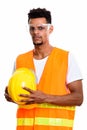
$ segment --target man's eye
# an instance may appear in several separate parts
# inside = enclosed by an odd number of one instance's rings
[[[33,31],[36,29],[34,27],[30,27],[30,30]]]
[[[41,26],[40,26],[39,25],[38,30],[42,30],[46,28]]]

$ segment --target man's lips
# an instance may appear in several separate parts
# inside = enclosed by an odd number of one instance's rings
[[[33,39],[36,40],[40,40],[41,38],[42,37],[34,36]]]

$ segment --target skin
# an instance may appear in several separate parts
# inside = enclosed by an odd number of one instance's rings
[[[39,104],[44,103],[48,103],[57,105],[66,106],[80,106],[82,104],[83,100],[83,93],[82,84],[82,80],[77,80],[73,82],[72,82],[68,84],[67,83],[67,88],[69,88],[70,92],[69,94],[65,95],[60,95],[62,96],[56,95],[58,96],[46,94],[39,90],[34,91],[28,88],[26,88],[26,86],[22,89],[24,89],[30,93],[28,94],[20,94],[19,96],[27,98],[25,100],[21,100],[21,102],[24,102],[26,104],[32,104],[36,103]],[[44,29],[46,30],[41,31],[37,29],[35,29],[32,33],[30,30],[30,34],[32,38],[33,44],[34,42],[34,47],[33,56],[34,58],[40,60],[38,59],[42,59],[50,54],[53,48],[50,44],[49,41],[49,36],[52,32],[53,30],[53,26],[51,25],[49,29]],[[45,18],[32,18],[34,19],[30,19],[29,24],[37,25],[41,24],[45,24],[47,23]],[[7,90],[7,86],[5,92],[5,96],[7,100],[8,101],[9,101],[13,102],[11,98],[12,97],[9,97]]]

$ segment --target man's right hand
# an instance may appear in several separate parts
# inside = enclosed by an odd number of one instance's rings
[[[6,100],[10,102],[11,102],[15,103],[9,95],[8,92],[8,86],[6,86],[4,95]]]

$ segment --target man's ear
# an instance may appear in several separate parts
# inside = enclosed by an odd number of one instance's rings
[[[49,34],[51,34],[52,33],[54,29],[53,25],[52,24],[49,28]]]

